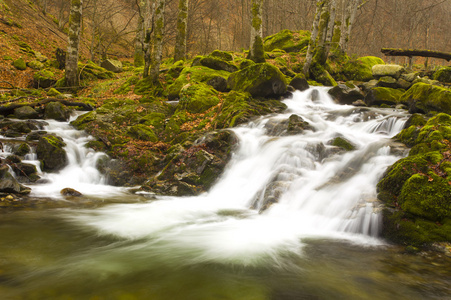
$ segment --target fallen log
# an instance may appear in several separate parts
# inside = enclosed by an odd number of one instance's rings
[[[86,111],[92,111],[93,107],[90,105],[85,103],[79,102],[73,102],[66,100],[55,98],[48,98],[38,102],[30,103],[23,103],[17,104],[13,103],[8,105],[4,105],[0,106],[0,114],[5,115],[5,116],[13,113],[13,111],[17,108],[24,106],[37,107],[45,104],[51,102],[60,102],[66,106],[75,106],[83,108]]]
[[[412,56],[429,57],[443,59],[450,61],[451,59],[451,53],[429,50],[407,49],[385,48],[381,48],[381,52],[387,56],[401,56],[414,57]]]

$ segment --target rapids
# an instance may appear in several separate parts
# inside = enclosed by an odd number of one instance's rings
[[[409,116],[405,111],[336,105],[322,87],[294,93],[293,98],[284,100],[288,108],[285,114],[266,116],[233,129],[240,142],[223,174],[209,192],[195,197],[176,197],[158,196],[153,200],[131,194],[127,189],[109,186],[95,167],[96,162],[103,154],[83,147],[91,137],[72,129],[67,123],[50,122],[46,130],[60,134],[66,142],[70,165],[57,174],[41,174],[48,183],[32,186],[34,197],[51,197],[61,201],[59,190],[70,187],[80,191],[88,198],[105,199],[106,204],[95,208],[68,208],[21,211],[3,216],[0,226],[4,241],[0,248],[0,295],[10,295],[12,299],[354,299],[410,299],[439,298],[449,292],[450,274],[441,270],[415,276],[416,264],[433,271],[435,266],[423,257],[401,257],[397,248],[388,245],[378,236],[381,228],[380,206],[376,196],[376,185],[386,168],[405,155],[407,150],[389,140],[400,131]],[[285,130],[277,131],[274,126],[288,119],[293,114],[300,116],[311,125],[302,134],[288,135]],[[355,149],[346,151],[331,144],[336,137],[345,138]],[[448,259],[434,258],[434,264],[450,265]],[[435,282],[433,291],[422,285]],[[134,204],[125,199],[139,197]],[[31,154],[28,160],[38,164]]]

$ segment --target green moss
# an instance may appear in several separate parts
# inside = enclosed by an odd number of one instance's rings
[[[127,133],[130,137],[137,139],[146,141],[157,142],[158,138],[150,127],[142,124],[136,124],[138,125],[131,126]]]
[[[353,145],[347,140],[346,139],[341,137],[337,137],[332,140],[331,145],[342,148],[343,149],[347,151],[351,151],[355,150],[355,146]]]
[[[451,115],[451,90],[449,89],[424,83],[416,83],[406,92],[402,96],[400,100],[404,103],[409,103],[409,110],[413,112],[419,112],[426,113],[435,111],[438,112],[443,112]]]
[[[443,67],[436,71],[433,76],[433,79],[442,82],[447,83],[451,83],[451,66],[446,66],[448,67]]]
[[[396,89],[384,87],[375,87],[377,88],[372,88],[371,91],[372,96],[371,100],[367,100],[368,105],[379,105],[383,104],[392,105],[396,105],[401,103],[404,104],[408,104],[405,102],[401,101],[401,97],[404,93],[405,91],[401,89]],[[368,99],[368,95],[367,98],[365,99]]]
[[[27,66],[35,70],[40,70],[44,68],[44,64],[38,61],[34,60],[34,61],[29,62],[28,61]]]
[[[51,88],[47,93],[48,96],[53,97],[57,97],[62,95],[59,91],[54,88]]]
[[[22,58],[20,58],[12,62],[12,64],[16,69],[20,70],[24,70],[28,67],[27,66],[25,62]]]
[[[298,52],[306,48],[308,44],[310,37],[310,32],[302,30],[298,31],[283,30],[278,33],[273,35],[267,36],[264,40],[264,51],[270,52],[276,49],[280,49],[289,52]]]
[[[114,89],[114,94],[126,94],[131,91],[131,86],[136,84],[139,80],[139,76],[135,75],[127,79],[120,87],[115,90]]]
[[[212,57],[216,57],[229,62],[233,61],[233,55],[229,52],[222,51],[218,50],[214,50],[210,55]]]
[[[219,103],[218,92],[211,87],[202,83],[198,83],[200,84],[185,86],[180,93],[179,109],[184,109],[191,113],[200,113],[204,112],[211,107],[216,105]]]

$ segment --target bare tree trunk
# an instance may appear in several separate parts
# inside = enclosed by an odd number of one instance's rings
[[[149,75],[154,83],[157,83],[159,80],[159,68],[161,63],[163,46],[164,22],[165,0],[158,0],[156,4],[155,15],[155,27],[153,39],[153,46],[154,46],[152,58],[152,67]]]
[[[138,23],[136,35],[135,39],[134,60],[134,64],[136,67],[143,66],[144,64],[144,53],[143,46],[145,38],[145,33],[146,27],[144,26],[145,10],[145,2],[147,2],[148,1],[141,0],[137,0],[136,3],[138,7]]]
[[[341,30],[341,34],[340,38],[339,47],[344,54],[347,50],[349,39],[350,37],[353,24],[354,24],[355,18],[359,4],[359,0],[349,0],[348,5],[345,12],[344,12],[342,21]]]
[[[68,43],[68,47],[66,59],[66,68],[65,77],[67,86],[79,86],[78,69],[78,63],[80,35],[82,22],[82,10],[83,0],[71,0],[71,6],[69,26]]]
[[[316,40],[318,35],[320,18],[323,5],[323,1],[321,0],[317,0],[317,3],[315,15],[312,27],[310,40],[308,46],[306,57],[306,60],[304,64],[303,71],[306,77],[307,76],[308,76],[313,57],[313,52],[316,46]]]
[[[151,63],[151,49],[150,45],[151,39],[151,35],[153,31],[154,24],[153,23],[153,15],[155,11],[155,3],[152,4],[152,9],[150,9],[150,5],[149,0],[144,0],[143,3],[142,11],[144,18],[143,17],[144,24],[143,22],[144,30],[144,38],[142,48],[143,46],[144,60],[144,67],[143,76],[144,78],[149,76],[149,71]]]
[[[175,49],[174,58],[174,62],[185,59],[186,55],[186,40],[187,32],[188,10],[189,0],[179,0],[179,8],[177,22],[177,31]]]
[[[94,61],[95,59],[95,47],[96,49],[95,42],[97,30],[96,14],[97,12],[97,0],[94,0],[93,3],[93,10],[91,22],[92,22],[92,27],[91,42],[90,51],[91,61]]]
[[[336,0],[331,0],[329,5],[329,22],[327,32],[326,39],[325,39],[326,53],[329,53],[331,46],[334,33],[335,24],[336,12]]]
[[[252,0],[251,11],[252,15],[251,34],[250,47],[249,54],[248,58],[252,60],[257,63],[265,62],[263,44],[262,16],[263,4],[263,0]]]

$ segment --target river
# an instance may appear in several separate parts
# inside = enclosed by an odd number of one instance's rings
[[[409,254],[401,247],[391,245],[379,237],[381,226],[381,208],[376,196],[376,184],[388,166],[407,154],[405,149],[390,140],[403,126],[409,115],[403,110],[353,107],[334,104],[323,87],[295,93],[293,97],[284,101],[288,108],[284,114],[263,117],[233,129],[240,141],[224,173],[210,191],[196,197],[174,197],[134,194],[127,188],[107,186],[105,178],[95,169],[95,162],[104,154],[82,147],[91,137],[73,129],[66,123],[49,121],[46,130],[60,135],[66,141],[70,165],[57,174],[40,174],[47,182],[32,186],[32,197],[53,199],[31,208],[5,211],[0,215],[0,295],[2,299],[234,299],[284,300],[289,299],[448,299],[451,292],[451,258],[435,253]],[[291,135],[277,124],[285,122],[294,113],[310,124],[302,133]],[[80,199],[62,197],[58,192],[65,187],[72,187],[86,195]],[[349,141],[354,150],[346,151],[331,144],[338,136]],[[30,154],[29,161],[38,164]]]

